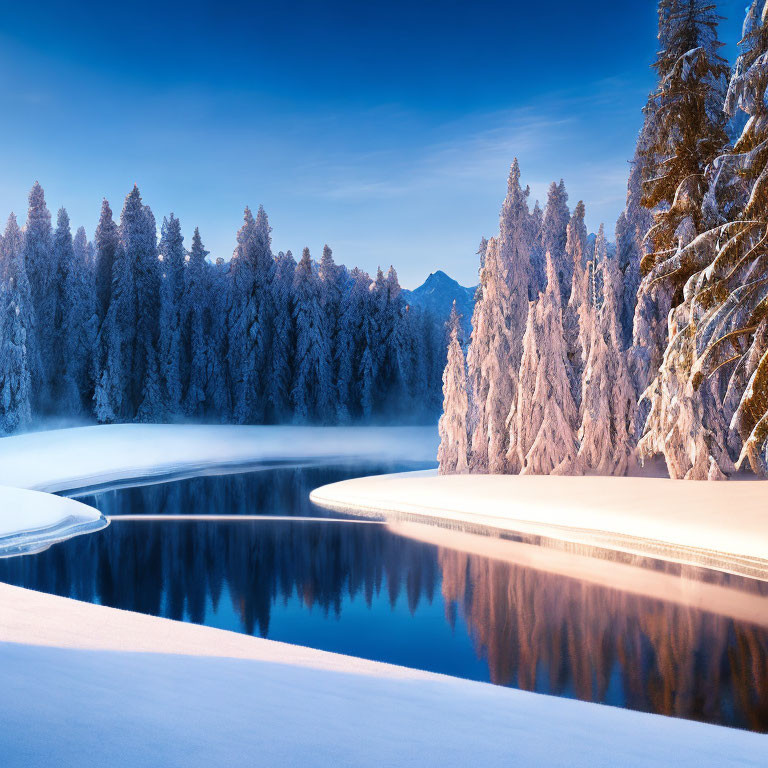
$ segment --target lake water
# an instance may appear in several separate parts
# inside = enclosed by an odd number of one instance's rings
[[[347,477],[407,467],[285,467],[236,475],[206,477],[96,493],[81,500],[116,518],[106,530],[56,545],[44,553],[0,561],[0,581],[101,604],[522,689],[768,732],[768,585],[743,579],[714,576],[688,570],[684,574],[644,569],[625,564],[593,561],[565,552],[537,553],[532,546],[429,527],[334,520],[306,500],[312,487]],[[315,520],[119,520],[125,515],[242,515],[311,517]]]

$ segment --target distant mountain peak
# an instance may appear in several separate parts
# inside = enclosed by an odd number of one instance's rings
[[[456,301],[457,309],[462,318],[462,326],[468,338],[474,305],[475,287],[464,287],[442,270],[437,270],[429,275],[421,286],[411,291],[407,290],[402,291],[406,299],[412,306],[428,310],[437,318],[444,321],[448,319],[453,302]]]

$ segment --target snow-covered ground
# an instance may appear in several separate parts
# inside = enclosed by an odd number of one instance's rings
[[[350,460],[436,462],[438,439],[435,427],[336,427],[120,424],[36,432],[0,439],[0,484],[53,492],[102,484],[133,478],[205,471],[273,461],[338,461]]]
[[[259,639],[225,631],[121,611],[0,585],[3,620],[0,624],[0,753],[6,766],[167,766],[348,766],[371,765],[424,766],[577,766],[601,768],[677,765],[681,768],[765,767],[768,754],[766,736],[461,680]]]
[[[0,486],[0,557],[41,551],[54,543],[79,534],[91,532],[105,527],[108,523],[98,511],[76,501],[39,492],[9,487]]]
[[[358,478],[328,485],[312,491],[311,498],[317,505],[338,511],[372,513],[398,518],[436,519],[462,527],[511,531],[712,568],[768,580],[768,485],[760,482],[685,482],[659,478],[468,475],[439,476],[433,471]]]

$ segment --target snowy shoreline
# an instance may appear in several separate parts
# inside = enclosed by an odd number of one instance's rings
[[[27,433],[0,439],[0,557],[42,551],[53,543],[103,528],[108,523],[97,511],[79,503],[50,494],[65,491],[81,492],[128,483],[143,484],[203,474],[240,472],[272,465],[355,461],[388,462],[433,462],[437,448],[436,431],[430,427],[335,428],[286,426],[173,425],[122,424],[118,425],[79,427]]]
[[[97,510],[73,500],[30,490],[0,486],[0,557],[37,553],[46,549],[53,544],[75,536],[100,530],[108,525],[108,521]]]
[[[525,535],[708,568],[768,581],[768,514],[765,501],[768,487],[759,482],[719,483],[695,483],[656,478],[520,476],[516,475],[437,475],[436,470],[359,478],[319,487],[309,495],[316,505],[338,512],[376,515],[395,520],[428,521],[476,532]]]
[[[91,487],[138,478],[153,478],[218,470],[227,471],[267,462],[337,461],[408,462],[435,462],[438,440],[434,427],[335,427],[119,424],[83,427],[29,433],[0,439],[0,485],[55,492]]]
[[[262,639],[223,630],[118,610],[0,584],[3,619],[0,629],[0,688],[14,693],[0,698],[0,749],[9,765],[45,766],[53,753],[59,766],[80,766],[85,754],[93,765],[252,765],[254,753],[264,765],[361,765],[366,764],[458,766],[470,765],[573,766],[574,754],[588,755],[590,767],[663,765],[672,753],[680,767],[761,766],[767,743],[764,735],[474,682]],[[121,728],[114,729],[114,711],[121,712]]]

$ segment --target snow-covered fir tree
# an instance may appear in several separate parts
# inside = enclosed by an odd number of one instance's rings
[[[454,301],[449,322],[449,340],[447,362],[443,376],[443,412],[439,422],[440,445],[438,452],[439,474],[465,474],[468,470],[468,402],[465,358],[460,339],[460,321]]]
[[[573,399],[568,372],[568,360],[563,328],[559,276],[552,258],[547,254],[547,289],[536,302],[535,311],[529,311],[525,334],[525,350],[515,408],[510,410],[510,422],[514,417],[516,424],[510,431],[510,452],[515,451],[522,474],[574,474],[579,472],[578,448],[575,429],[578,418],[578,410]]]
[[[507,418],[516,396],[516,376],[522,354],[522,341],[528,304],[528,294],[533,278],[529,249],[530,215],[527,204],[528,190],[521,187],[519,164],[515,158],[510,171],[507,196],[502,207],[499,238],[488,240],[481,283],[482,294],[477,301],[481,306],[474,311],[479,325],[473,331],[471,348],[469,354],[472,392],[476,402],[472,422],[471,465],[474,471],[505,472],[509,442]]]
[[[566,255],[567,237],[567,230],[570,219],[570,213],[567,203],[568,197],[563,179],[558,183],[552,182],[549,188],[547,201],[542,224],[542,242],[544,253],[549,253],[555,266],[561,286],[561,295],[563,303],[567,302],[571,290],[573,263]],[[545,290],[546,282],[541,285],[540,290]]]
[[[50,407],[51,387],[53,374],[52,365],[55,338],[54,321],[56,293],[51,286],[58,272],[54,259],[51,214],[47,207],[43,190],[39,183],[35,182],[29,194],[29,204],[26,223],[24,229],[24,259],[31,292],[33,326],[28,331],[32,338],[30,366],[35,385],[33,396],[34,403],[40,409],[46,410]]]
[[[347,405],[339,400],[339,374],[340,366],[346,353],[340,350],[341,316],[341,306],[346,287],[347,279],[346,270],[341,266],[335,263],[331,248],[325,244],[319,266],[319,275],[322,294],[322,300],[326,323],[327,340],[331,353],[331,369],[330,374],[332,385],[330,396],[331,407],[343,422],[348,420]]]
[[[249,208],[245,209],[244,222],[237,236],[237,244],[230,266],[232,296],[229,321],[229,360],[230,378],[233,384],[235,421],[239,423],[263,421],[266,403],[265,399],[264,364],[267,359],[272,311],[269,290],[272,277],[273,259],[271,248],[271,229],[264,209],[260,206],[255,220]]]
[[[768,255],[763,244],[768,227],[768,198],[764,183],[768,153],[763,149],[768,138],[768,109],[766,105],[768,38],[765,2],[754,2],[747,11],[740,54],[727,91],[726,112],[733,118],[744,112],[749,117],[733,148],[727,148],[711,162],[705,178],[709,186],[699,203],[701,209],[691,219],[709,227],[665,258],[655,259],[645,280],[665,285],[683,299],[669,316],[669,339],[659,374],[646,394],[651,406],[641,447],[644,456],[657,451],[664,453],[671,476],[695,479],[720,479],[732,471],[731,458],[725,446],[732,448],[739,467],[748,461],[753,470],[764,474],[768,465],[768,396],[765,330],[766,316],[762,277],[768,268]],[[710,45],[715,45],[715,18],[708,23]]]
[[[119,243],[119,229],[113,218],[113,214],[108,202],[105,198],[102,202],[100,218],[95,233],[95,281],[96,304],[100,324],[106,317],[110,302],[113,276],[113,268]]]
[[[60,261],[63,289],[60,296],[60,318],[59,339],[63,360],[63,383],[57,410],[77,415],[89,413],[94,390],[92,359],[94,353],[98,323],[92,264],[89,259],[88,242],[84,227],[77,229],[70,252],[66,247],[67,258]],[[59,237],[59,230],[64,224],[64,229],[69,230],[69,218],[63,223],[60,211],[60,223],[57,227],[57,241]]]
[[[309,249],[304,247],[301,259],[298,264],[294,280],[294,319],[296,330],[296,350],[295,363],[296,371],[292,393],[295,420],[300,423],[311,421],[322,421],[329,418],[332,393],[331,366],[331,354],[322,303],[322,293],[320,281],[313,267]]]
[[[15,216],[11,213],[0,243],[0,431],[6,435],[26,427],[30,423],[32,415],[32,380],[30,358],[30,337],[34,328],[34,319],[30,285],[26,273],[23,238]]]
[[[161,229],[161,237],[158,249],[161,262],[161,281],[158,351],[159,367],[165,406],[171,414],[180,413],[183,394],[183,382],[189,381],[189,359],[182,353],[187,342],[183,335],[184,326],[182,322],[183,302],[185,290],[185,272],[187,256],[183,243],[180,220],[171,214],[168,218],[164,218]]]
[[[632,460],[634,448],[635,391],[629,372],[621,319],[623,293],[622,276],[617,257],[606,255],[601,261],[602,282],[602,302],[599,308],[590,306],[585,315],[591,322],[590,345],[582,382],[582,413],[579,434],[579,456],[583,469],[599,474],[612,475],[625,475]]]
[[[589,287],[590,274],[587,268],[587,231],[585,221],[585,204],[579,200],[568,223],[566,234],[566,259],[570,262],[571,280],[570,294],[563,315],[563,322],[569,366],[568,370],[575,402],[581,404],[581,380],[589,349],[590,341],[589,337],[590,331],[589,311],[591,306]]]
[[[639,288],[635,327],[639,351],[635,353],[637,384],[641,392],[656,374],[668,341],[667,316],[671,308],[681,302],[683,285],[689,274],[677,274],[678,280],[661,280],[655,266],[677,261],[677,256],[705,227],[701,206],[706,192],[705,169],[727,143],[723,110],[728,70],[727,62],[721,57],[717,30],[719,19],[716,8],[709,0],[662,0],[659,4],[659,52],[654,66],[659,81],[645,108],[646,122],[638,149],[642,172],[642,204],[653,212],[653,223],[646,236],[650,251],[642,257],[641,268],[644,275],[654,270],[654,277],[644,279]]]

